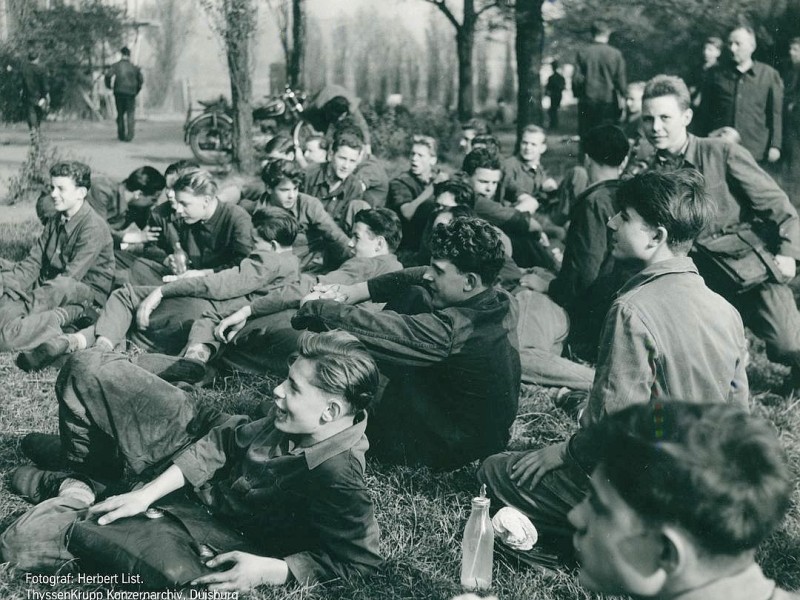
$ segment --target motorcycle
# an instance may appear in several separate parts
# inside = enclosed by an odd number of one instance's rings
[[[233,144],[233,122],[232,107],[223,95],[211,101],[199,101],[201,113],[195,116],[196,109],[192,107],[188,109],[184,127],[184,140],[190,147],[195,158],[202,164],[225,164],[231,161]],[[267,102],[253,109],[253,140],[257,151],[263,149],[272,137],[283,131],[289,131],[296,147],[302,148],[304,140],[313,133],[313,129],[303,118],[307,96],[302,92],[295,92],[288,85],[280,96],[269,97]]]

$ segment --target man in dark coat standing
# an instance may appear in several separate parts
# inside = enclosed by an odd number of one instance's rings
[[[130,49],[124,46],[121,50],[121,59],[112,65],[105,75],[105,86],[113,90],[117,113],[118,140],[123,141],[132,141],[134,134],[134,123],[135,99],[143,84],[143,78],[140,68],[130,63]]]

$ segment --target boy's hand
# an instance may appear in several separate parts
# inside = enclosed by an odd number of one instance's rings
[[[123,235],[122,242],[129,244],[139,244],[156,241],[159,239],[162,229],[159,227],[153,227],[147,226],[141,230],[135,228],[127,232]]]
[[[224,343],[230,343],[238,333],[245,326],[247,319],[252,315],[252,310],[249,305],[238,310],[222,320],[214,331],[215,338]]]
[[[137,326],[141,331],[149,327],[150,314],[160,305],[162,298],[161,288],[156,288],[141,302],[137,310],[136,317]]]
[[[517,199],[517,203],[513,207],[520,212],[526,212],[532,214],[538,210],[540,203],[532,196],[528,194],[520,194]]]
[[[565,466],[567,442],[561,443],[526,453],[512,467],[511,478],[518,487],[528,486],[526,487],[533,490],[546,473]]]
[[[551,177],[545,180],[542,185],[542,191],[549,193],[558,190],[558,184],[555,179]]]
[[[792,257],[781,255],[774,255],[774,261],[779,272],[789,280],[793,279],[796,275],[796,260]]]
[[[533,268],[532,270],[521,277],[519,282],[521,286],[542,293],[546,293],[549,289],[550,283],[555,277],[555,275],[546,269],[538,268]]]
[[[98,521],[98,525],[105,525],[113,522],[121,518],[129,517],[144,513],[151,504],[150,498],[141,490],[137,490],[120,495],[110,497],[103,501],[94,505],[88,509],[88,514],[91,516],[101,515]]]
[[[263,584],[274,585],[280,585],[287,582],[289,575],[288,565],[285,561],[269,557],[263,557],[239,551],[233,551],[220,554],[206,562],[206,566],[213,568],[227,564],[233,564],[228,570],[209,574],[200,577],[191,582],[192,586],[206,585],[210,591],[245,591]]]

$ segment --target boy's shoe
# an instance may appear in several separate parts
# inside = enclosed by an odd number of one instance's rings
[[[183,382],[193,384],[202,381],[206,374],[206,364],[193,358],[179,357],[156,353],[138,355],[132,362],[138,366],[157,375],[169,383]]]
[[[63,456],[60,438],[57,434],[32,433],[25,436],[22,440],[20,446],[22,453],[39,467],[43,469],[55,471],[67,469],[67,463]]]
[[[52,364],[60,357],[66,354],[69,349],[69,341],[64,335],[60,335],[50,340],[49,340],[30,350],[22,352],[16,357],[16,363],[19,368],[26,372],[38,371]]]
[[[59,495],[59,489],[62,483],[71,475],[64,471],[54,471],[44,470],[31,465],[26,465],[12,470],[9,484],[12,491],[36,504]]]

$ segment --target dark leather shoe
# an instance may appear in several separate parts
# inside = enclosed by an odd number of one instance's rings
[[[196,383],[202,380],[206,373],[206,366],[203,362],[196,359],[172,356],[164,354],[151,353],[139,355],[132,360],[133,363],[171,383],[183,382],[190,383]]]
[[[43,343],[31,350],[22,352],[17,356],[16,361],[17,366],[25,372],[38,371],[52,364],[60,357],[67,353],[69,348],[69,342],[65,336],[61,335]]]
[[[63,456],[60,438],[57,434],[32,433],[25,436],[22,440],[20,446],[22,453],[39,467],[48,470],[63,470],[67,468],[67,463]]]
[[[44,470],[31,465],[27,465],[13,469],[10,479],[10,488],[16,493],[36,504],[48,499],[58,496],[61,483],[69,476],[69,472]]]

